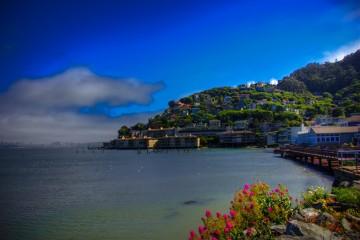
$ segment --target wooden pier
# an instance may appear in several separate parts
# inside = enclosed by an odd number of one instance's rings
[[[273,151],[279,154],[284,158],[291,159],[298,162],[305,164],[327,171],[336,175],[343,173],[343,172],[353,180],[357,180],[360,179],[360,148],[342,149],[338,148],[333,150],[310,147],[290,146],[283,147],[277,148]],[[345,164],[350,162],[352,164]]]

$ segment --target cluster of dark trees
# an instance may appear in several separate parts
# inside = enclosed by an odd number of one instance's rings
[[[356,52],[347,56],[342,60],[337,62],[331,63],[327,62],[323,64],[315,63],[308,64],[308,65],[295,71],[285,78],[279,83],[278,88],[287,91],[298,92],[309,91],[314,94],[320,94],[324,92],[328,92],[334,94],[341,89],[346,87],[360,80],[360,49]]]

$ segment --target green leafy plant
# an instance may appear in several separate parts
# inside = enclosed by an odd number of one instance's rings
[[[337,201],[350,204],[354,204],[355,205],[360,206],[360,190],[357,189],[352,187],[353,188],[333,188],[333,193],[335,194],[336,198]]]

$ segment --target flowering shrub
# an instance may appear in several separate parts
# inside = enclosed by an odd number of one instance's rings
[[[281,224],[286,222],[292,213],[291,202],[291,198],[286,187],[280,185],[272,191],[266,183],[257,183],[255,184],[246,184],[242,190],[236,193],[231,205],[229,212],[224,214],[218,213],[214,214],[207,210],[204,217],[202,219],[204,225],[199,226],[198,233],[191,231],[189,237],[190,240],[206,239],[214,240],[221,239],[227,240],[234,239],[268,239],[272,237],[270,226],[274,224]]]
[[[329,199],[329,194],[325,189],[324,187],[319,186],[317,187],[309,187],[306,192],[303,193],[303,203],[304,207],[310,207],[314,205],[315,204],[321,204],[323,208],[324,206],[325,208],[326,200]]]

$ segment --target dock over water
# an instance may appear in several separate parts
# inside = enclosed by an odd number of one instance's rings
[[[328,172],[334,174],[335,178],[338,178],[338,181],[348,181],[352,183],[353,181],[360,180],[360,147],[350,148],[346,148],[324,149],[313,147],[291,146],[285,146],[274,149],[274,153],[280,154],[284,158],[293,160],[300,163],[309,165]]]

